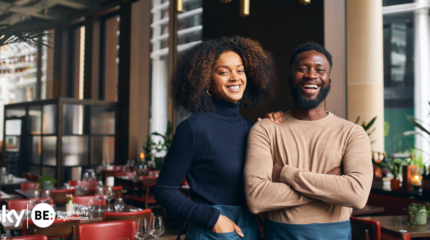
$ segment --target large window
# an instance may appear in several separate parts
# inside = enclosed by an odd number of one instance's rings
[[[385,148],[388,153],[403,151],[408,147],[413,147],[415,143],[413,136],[404,136],[403,132],[414,130],[413,126],[406,120],[406,115],[414,115],[414,21],[413,12],[412,13],[400,14],[384,16],[384,25],[383,29],[384,45],[384,100],[385,108],[384,112],[385,124]]]

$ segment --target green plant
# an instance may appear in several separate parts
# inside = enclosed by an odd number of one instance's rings
[[[167,123],[167,127],[166,132],[164,135],[157,132],[152,133],[152,135],[159,136],[163,138],[164,142],[162,144],[160,140],[158,144],[157,145],[158,147],[156,148],[160,149],[160,151],[164,150],[168,151],[169,150],[173,139],[172,140],[173,127],[170,121]]]
[[[407,163],[405,160],[398,158],[393,159],[389,158],[386,158],[386,162],[375,163],[378,167],[382,169],[387,168],[392,174],[394,179],[399,179],[400,173],[401,175],[402,167],[403,165],[407,165]]]
[[[142,146],[143,149],[146,154],[151,155],[151,151],[152,151],[154,145],[156,145],[155,142],[152,141],[151,135],[149,135],[148,134],[147,139],[144,146]]]
[[[23,30],[19,28],[9,24],[0,24],[0,47],[3,46],[15,43],[19,43],[24,42],[28,44],[29,46],[37,48],[39,46],[48,47],[48,42],[42,38],[50,35],[42,31],[31,31]]]
[[[430,214],[430,205],[428,202],[421,204],[412,202],[408,207],[407,211],[409,216],[408,218],[409,218],[408,224],[409,226],[413,226],[416,224],[413,216],[418,212],[425,210],[427,215],[427,218]]]
[[[369,131],[371,127],[372,127],[375,122],[377,118],[378,117],[373,117],[375,118],[371,119],[369,123],[367,125],[364,120],[363,123],[361,125],[368,135],[369,137],[376,129],[377,128],[373,128],[373,130]],[[358,123],[360,119],[360,116],[358,116],[355,122],[355,124],[359,124]],[[373,143],[377,140],[370,142]]]
[[[51,176],[53,175],[46,175],[48,176],[44,176],[36,181],[38,184],[39,182],[39,190],[41,186],[42,188],[42,184],[49,181],[53,186],[56,182],[56,179]],[[35,186],[37,185],[36,183]]]

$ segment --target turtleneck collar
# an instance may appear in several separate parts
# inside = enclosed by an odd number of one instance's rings
[[[236,120],[241,118],[241,117],[239,113],[240,100],[236,103],[231,103],[217,98],[213,96],[212,98],[212,102],[213,102],[215,106],[215,110],[212,112],[210,112],[210,114],[216,117],[221,118],[225,120]]]

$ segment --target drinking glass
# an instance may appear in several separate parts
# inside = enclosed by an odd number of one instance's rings
[[[161,236],[165,231],[164,224],[162,216],[158,215],[154,215],[152,218],[152,221],[150,234],[157,240],[158,240],[159,236]]]
[[[40,198],[39,191],[37,190],[33,191],[31,193],[30,203],[34,206],[33,207],[39,203],[40,202]]]
[[[43,203],[48,203],[48,205],[51,201],[52,200],[50,195],[50,191],[48,190],[42,192],[40,201]]]
[[[93,199],[88,199],[87,203],[87,207],[90,212],[93,212],[95,209],[95,204]]]
[[[114,196],[113,192],[111,187],[108,187],[104,192],[104,196],[103,194],[104,198],[108,201],[108,208],[105,210],[109,212],[113,210],[110,207],[110,200],[112,200]]]
[[[12,240],[12,236],[9,234],[2,234],[0,237],[1,240]]]
[[[12,174],[8,174],[8,179],[7,177],[8,181],[9,182],[13,182],[13,175]]]
[[[95,196],[99,203],[98,213],[99,212],[103,212],[103,210],[101,208],[101,200],[104,198],[103,193],[103,188],[100,187],[96,189]]]
[[[147,217],[142,219],[138,218],[135,220],[135,229],[134,234],[136,239],[141,240],[142,240],[148,237],[149,235],[149,226]]]
[[[119,198],[115,199],[115,207],[116,211],[122,211],[124,208],[124,199],[122,198]]]

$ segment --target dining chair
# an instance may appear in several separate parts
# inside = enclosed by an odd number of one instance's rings
[[[114,186],[116,187],[112,187],[112,190],[114,194],[114,198],[113,199],[119,198],[122,197],[122,193],[123,187],[121,186]],[[90,189],[89,190],[89,195],[95,195],[95,193],[97,189],[98,188],[92,188]],[[106,190],[106,187],[104,187],[103,190]]]
[[[366,220],[358,218],[351,216],[350,219],[351,222],[352,240],[402,240],[406,238],[400,233],[386,232],[381,229],[379,221],[373,220]],[[409,238],[409,234],[408,235]]]
[[[42,177],[38,175],[31,175],[30,180],[34,182],[35,182]]]
[[[145,210],[130,212],[104,212],[103,215],[103,222],[117,221],[130,220],[134,220],[139,218],[142,219],[147,218],[149,222],[151,218],[152,214],[152,210],[150,209],[143,209]]]
[[[20,184],[21,190],[31,190],[35,189],[34,190],[39,188],[39,183],[31,182],[24,182]]]
[[[105,169],[101,171],[102,179],[104,182],[106,178],[107,177],[111,177],[109,176],[115,177],[116,173],[121,172],[122,172],[122,169],[118,169],[108,170]]]
[[[12,240],[48,240],[48,237],[45,235],[33,235],[31,236],[21,236],[13,237]]]
[[[69,179],[68,184],[70,187],[75,187],[79,185],[80,185],[81,181],[79,180],[70,180]]]
[[[19,199],[17,200],[9,200],[7,203],[7,209],[10,210],[20,211],[26,209],[27,209],[27,205],[29,209],[32,209],[32,205],[29,200],[30,199]]]
[[[63,189],[61,190],[51,190],[50,193],[52,199],[54,203],[67,203],[66,194],[71,194],[75,197],[76,189]]]
[[[95,196],[96,195],[91,195],[93,196],[75,196],[73,199],[73,203],[79,204],[80,205],[87,206],[87,202],[89,199],[93,199],[96,207],[99,203]],[[106,205],[106,199],[102,199],[104,200],[101,200],[100,205]]]
[[[143,183],[146,187],[146,191],[145,195],[141,196],[133,195],[129,196],[128,195],[126,200],[131,199],[135,201],[142,202],[144,203],[146,209],[162,208],[164,216],[166,216],[166,212],[164,208],[156,202],[153,192],[153,187],[154,189],[158,177],[143,177]]]
[[[79,219],[80,216],[72,216],[71,219],[66,220],[60,219],[56,219],[50,227],[44,228],[37,227],[32,220],[28,220],[28,226],[27,221],[23,221],[22,230],[23,228],[23,235],[46,235],[50,239],[67,237],[71,236],[72,240],[76,240],[77,233],[80,222],[80,220],[73,220],[75,219]]]
[[[124,238],[135,239],[134,230],[135,222],[130,220],[124,221],[117,221],[109,222],[95,223],[83,224],[79,226],[78,237],[79,235],[79,240],[83,240],[106,239],[115,239]]]
[[[153,171],[149,171],[148,174],[149,177],[155,177],[159,175],[160,174],[160,170],[151,170]]]
[[[22,178],[26,178],[27,180],[27,176],[28,177],[30,173],[26,172],[23,172],[22,174]]]

